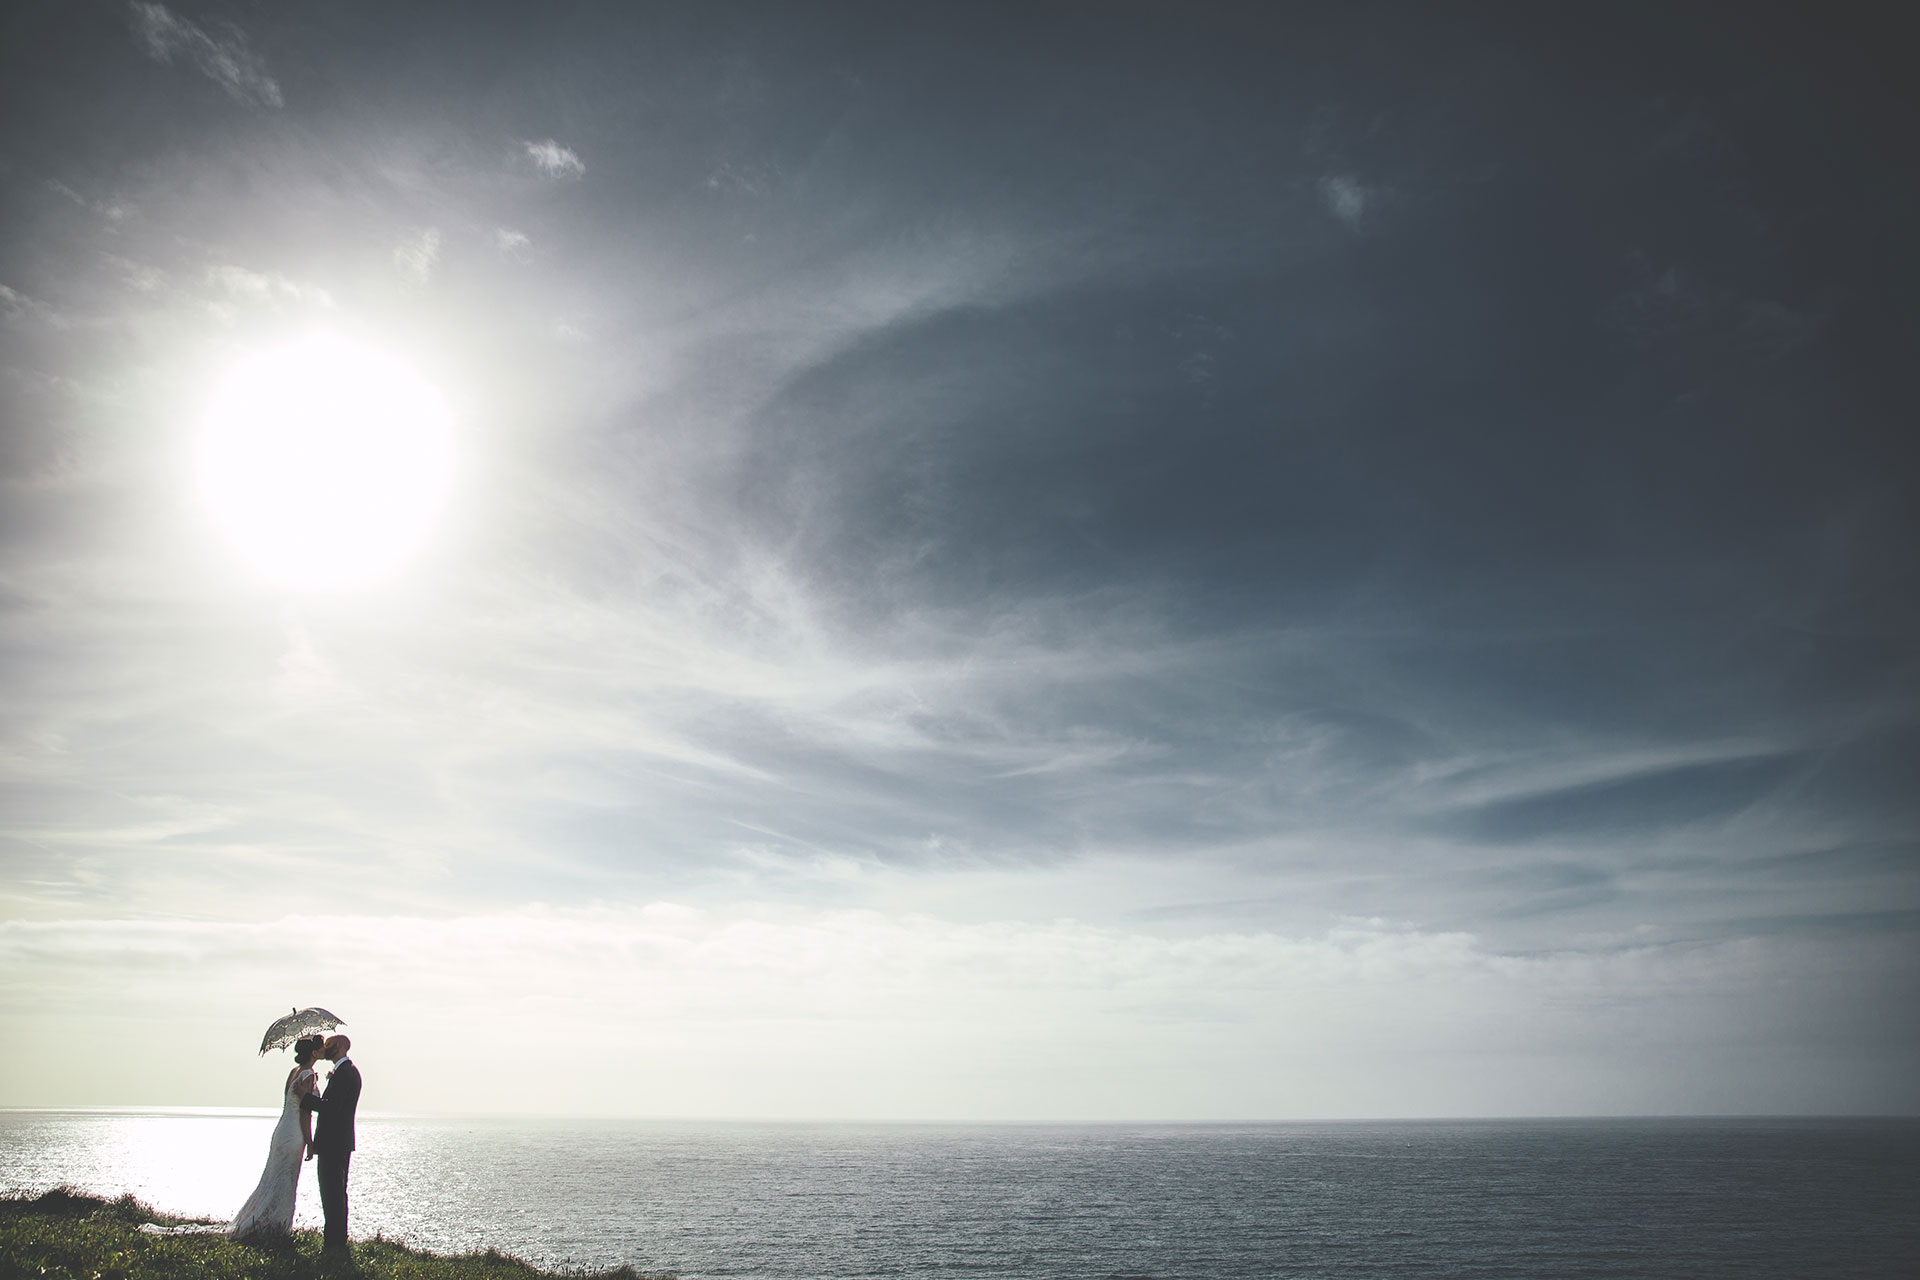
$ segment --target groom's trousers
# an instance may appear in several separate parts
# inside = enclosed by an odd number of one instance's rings
[[[330,1250],[347,1248],[348,1203],[347,1184],[352,1151],[322,1152],[317,1155],[319,1187],[324,1217],[324,1248]]]

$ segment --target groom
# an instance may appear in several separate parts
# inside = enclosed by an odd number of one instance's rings
[[[348,1055],[351,1045],[347,1036],[335,1035],[326,1040],[322,1055],[335,1064],[324,1094],[308,1094],[305,1105],[318,1112],[311,1148],[318,1159],[318,1178],[324,1216],[324,1247],[326,1251],[346,1250],[348,1211],[347,1184],[351,1155],[355,1148],[354,1117],[361,1090],[361,1076]]]

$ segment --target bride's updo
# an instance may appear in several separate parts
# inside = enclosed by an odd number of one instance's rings
[[[324,1044],[323,1038],[316,1035],[297,1040],[293,1046],[296,1065],[304,1067],[310,1064],[320,1053]]]

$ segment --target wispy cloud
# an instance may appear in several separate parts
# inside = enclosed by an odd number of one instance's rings
[[[1317,187],[1324,205],[1330,213],[1351,229],[1359,231],[1367,214],[1372,194],[1352,174],[1326,175],[1318,180]]]
[[[0,283],[0,311],[9,316],[31,319],[55,328],[66,328],[69,322],[58,310],[39,299]]]
[[[217,36],[152,0],[132,0],[129,9],[134,33],[149,56],[166,63],[178,56],[187,58],[201,72],[222,86],[231,97],[244,104],[277,107],[284,105],[281,90],[262,57],[252,49],[243,32],[229,25]]]
[[[551,177],[566,178],[578,178],[586,172],[586,165],[573,150],[551,139],[539,141],[528,140],[524,143],[525,151],[542,173]]]
[[[442,239],[439,229],[430,227],[423,229],[400,244],[393,250],[393,261],[404,276],[415,283],[422,284],[429,282],[440,259]]]
[[[316,285],[295,280],[279,272],[263,272],[232,264],[220,264],[207,269],[206,280],[217,292],[232,300],[257,303],[303,304],[324,309],[331,308],[334,304],[329,291]]]

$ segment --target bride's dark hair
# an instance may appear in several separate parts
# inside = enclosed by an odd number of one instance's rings
[[[316,1035],[296,1041],[293,1047],[296,1066],[306,1066],[319,1054],[324,1044],[324,1040]]]

